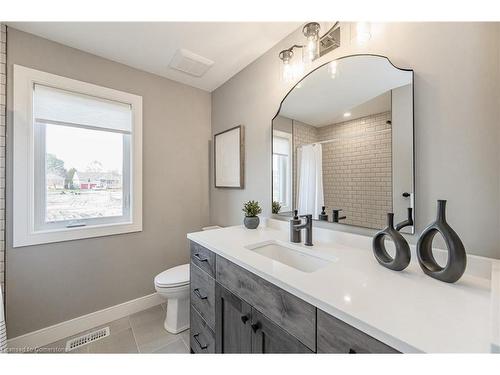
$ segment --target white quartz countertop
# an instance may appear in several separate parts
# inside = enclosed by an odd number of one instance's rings
[[[289,292],[402,352],[494,352],[500,350],[499,336],[500,302],[499,261],[487,258],[468,256],[468,267],[463,277],[455,284],[444,283],[426,276],[420,269],[412,246],[412,260],[410,266],[402,272],[391,271],[379,265],[372,254],[370,237],[314,227],[313,247],[300,246],[306,251],[335,261],[312,273],[303,272],[256,253],[248,249],[249,245],[274,240],[288,242],[288,223],[270,219],[254,231],[238,226],[187,234],[188,238]]]

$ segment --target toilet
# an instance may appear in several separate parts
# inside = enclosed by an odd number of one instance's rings
[[[179,333],[189,328],[190,304],[190,286],[189,282],[190,278],[190,264],[184,264],[169,269],[157,275],[154,280],[155,288],[160,295],[167,300],[167,309],[166,318],[164,324],[164,328],[169,332],[175,334]],[[209,230],[220,229],[220,226],[209,226],[201,229],[204,231]]]
[[[166,318],[164,324],[164,328],[169,332],[173,334],[179,333],[189,328],[189,288],[189,264],[184,264],[169,269],[157,275],[154,280],[155,288],[160,295],[167,300],[167,309]]]

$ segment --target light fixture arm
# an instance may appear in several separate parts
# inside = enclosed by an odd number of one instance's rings
[[[300,48],[300,49],[304,48],[304,46],[295,44],[296,45],[292,45],[290,48],[280,51],[279,56],[279,57],[283,62],[288,61],[292,58],[294,54],[293,51],[296,48]]]

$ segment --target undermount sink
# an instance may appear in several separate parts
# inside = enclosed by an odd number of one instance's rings
[[[303,249],[297,246],[289,245],[283,242],[275,241],[274,240],[246,246],[246,248],[268,258],[301,271],[309,273],[314,272],[330,264],[333,260],[327,260],[309,253],[310,250]]]

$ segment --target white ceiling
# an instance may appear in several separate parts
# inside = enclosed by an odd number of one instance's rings
[[[298,22],[240,22],[236,23],[220,22],[100,22],[9,22],[8,26],[75,48],[192,86],[209,91],[213,91],[300,26]],[[176,51],[183,48],[216,62],[203,77],[194,77],[175,70],[168,66]]]
[[[396,69],[386,58],[366,55],[337,60],[336,74],[333,79],[328,64],[321,67],[302,80],[299,88],[294,88],[283,102],[279,115],[319,127],[346,120],[342,115],[349,110],[353,115],[349,120],[360,116],[367,111],[376,110],[382,111],[388,105],[387,96],[381,95],[395,88],[406,85],[412,82],[412,72]]]
[[[347,110],[340,114],[330,122],[330,124],[353,120],[375,114],[386,112],[391,110],[391,93],[392,92],[388,91],[357,106],[348,110]],[[351,115],[347,117],[343,115],[348,111]]]

